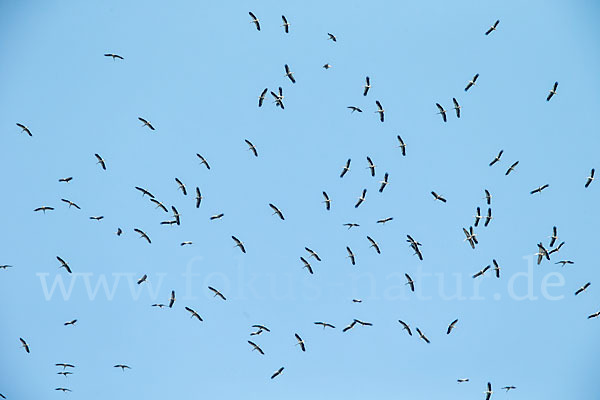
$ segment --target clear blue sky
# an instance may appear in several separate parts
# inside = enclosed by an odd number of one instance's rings
[[[0,5],[1,47],[0,140],[2,174],[0,263],[15,266],[0,272],[0,392],[10,399],[37,399],[63,396],[56,387],[72,388],[71,399],[307,398],[484,398],[485,383],[492,381],[495,397],[560,399],[594,397],[596,389],[600,322],[586,317],[600,308],[596,251],[600,181],[583,188],[591,168],[599,168],[598,117],[600,85],[599,6],[593,1],[428,2],[288,2],[122,1],[4,2]],[[493,193],[491,225],[477,228],[479,244],[474,251],[462,240],[478,205],[485,212],[484,188]],[[553,225],[565,247],[548,262],[533,266],[528,284],[528,260],[541,240],[547,248]],[[145,187],[167,206],[175,205],[181,214],[181,226],[159,225],[170,216],[156,208],[133,187]],[[285,111],[275,107],[270,96],[257,108],[260,91],[283,87]],[[436,101],[450,109],[454,96],[463,107],[460,120],[449,112],[447,124],[436,113]],[[310,260],[316,274],[309,275],[300,261],[305,245],[317,251],[324,261]],[[496,258],[503,269],[500,281],[490,271],[481,279],[470,276]],[[428,344],[401,330],[398,319],[420,328],[432,342]],[[405,241],[407,233],[423,243],[424,261],[418,261]],[[69,295],[43,292],[59,281],[73,288]],[[69,378],[57,375],[60,361],[77,365]],[[174,308],[160,310],[150,304],[167,303],[172,289],[178,294]],[[272,332],[250,337],[252,323],[268,325]],[[374,323],[341,333],[354,318]],[[402,157],[395,139],[399,133],[407,144],[407,157]],[[387,110],[382,124],[374,112],[377,99]],[[352,158],[351,171],[341,180],[338,175],[347,158]],[[199,185],[205,198],[196,210],[193,189]],[[234,248],[231,234],[245,242],[247,255]],[[57,255],[69,262],[73,276],[58,268]],[[228,301],[212,298],[208,285],[221,289]],[[197,310],[205,322],[192,321],[183,306]],[[481,74],[476,86],[466,93],[462,90],[475,73]],[[366,201],[356,210],[353,205],[364,187],[368,190]],[[270,202],[283,210],[285,222],[271,215]],[[284,75],[284,64],[289,64],[298,83],[292,84]],[[417,293],[405,285],[404,272],[416,279]],[[323,189],[333,198],[331,212],[321,202]],[[559,81],[558,94],[548,103],[545,99],[554,82]],[[368,246],[367,234],[380,243],[381,256]],[[114,293],[93,292],[103,278]],[[260,33],[250,24],[249,10],[261,20]],[[188,186],[188,197],[177,191],[176,176]],[[295,345],[294,332],[306,341],[306,354]],[[366,74],[373,86],[366,98],[361,94]],[[149,233],[152,245],[137,237],[134,227]],[[377,191],[386,171],[391,182],[382,194]],[[337,329],[323,331],[314,321],[330,321]],[[95,164],[94,152],[106,159],[107,172]],[[243,141],[252,140],[260,155],[255,159]],[[290,34],[282,32],[281,13],[291,22]],[[368,173],[366,155],[377,165],[375,178]],[[487,167],[500,148],[505,150],[500,163]],[[432,200],[432,189],[449,199],[446,204]],[[346,245],[357,255],[356,267],[346,257]],[[19,336],[29,341],[31,355],[19,347]],[[150,120],[157,131],[142,127],[137,116]],[[574,291],[589,280],[593,286],[576,297]],[[534,197],[528,191],[547,183],[549,188]],[[261,346],[266,355],[251,351],[249,338]],[[211,170],[200,165],[195,152],[207,157]],[[458,317],[457,330],[446,336],[447,325]],[[21,133],[16,122],[28,125],[34,137]],[[45,214],[32,211],[43,204],[56,209]],[[504,171],[517,159],[521,162],[508,178]],[[498,30],[485,37],[484,32],[498,18]],[[563,258],[576,262],[563,268],[553,263]],[[508,385],[518,386],[507,397],[499,387]],[[75,201],[82,209],[71,209],[59,199]],[[126,59],[112,61],[103,53],[118,53]],[[149,281],[137,287],[134,280],[147,273]],[[270,375],[282,365],[285,373],[271,381]],[[449,298],[459,284],[464,298]],[[133,368],[124,372],[112,367],[121,362]],[[391,216],[394,220],[383,226],[374,221]],[[225,218],[210,222],[209,216],[223,212]],[[361,107],[364,112],[350,114],[349,105]],[[70,319],[79,319],[74,327],[62,326]],[[329,31],[337,36],[336,44],[326,38]],[[361,224],[347,231],[345,222]],[[74,176],[68,185],[57,179]]]

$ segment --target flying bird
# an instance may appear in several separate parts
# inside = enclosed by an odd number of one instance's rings
[[[309,258],[314,257],[318,262],[322,261],[318,254],[314,251],[311,249],[307,247],[305,247],[305,249],[309,254]]]
[[[64,370],[67,368],[75,368],[75,366],[71,364],[67,363],[56,363],[58,364],[54,364],[56,365],[54,366],[63,367],[63,371]]]
[[[389,183],[388,179],[389,175],[387,172],[384,175],[384,180],[379,182],[381,185],[379,191],[381,194],[385,188]]]
[[[208,170],[212,169],[210,167],[210,166],[207,161],[203,156],[198,153],[196,153],[197,156],[201,161],[200,165],[205,165]]]
[[[368,164],[367,168],[370,169],[371,174],[374,178],[375,174],[375,169],[376,165],[374,165],[374,164],[369,156],[365,157],[367,158]]]
[[[403,320],[398,320],[399,323],[403,326],[403,330],[406,330],[409,335],[412,336],[412,333],[409,325],[402,321]]]
[[[486,400],[490,400],[491,396],[493,393],[492,386],[490,382],[488,382],[487,385],[487,390],[483,393],[486,394]]]
[[[245,253],[246,253],[246,251],[243,242],[242,242],[234,236],[231,236],[235,243],[236,243],[235,247],[239,247],[242,252]]]
[[[500,273],[501,269],[499,265],[495,259],[493,259],[492,262],[494,266],[494,270],[497,278],[500,278]]]
[[[139,119],[143,124],[143,126],[147,126],[149,128],[154,131],[155,129],[151,123],[145,119],[141,117],[138,117],[138,121]]]
[[[323,68],[327,70],[328,69],[332,68],[332,65],[328,63],[327,63],[323,65]]]
[[[260,31],[260,22],[258,18],[251,12],[249,12],[249,14],[252,19],[251,23],[254,23],[256,27],[257,30]]]
[[[75,320],[68,321],[64,323],[64,326],[68,326],[70,325],[74,326],[76,324],[77,320],[78,319],[73,319]]]
[[[210,286],[207,288],[214,293],[214,296],[212,297],[217,297],[217,296],[221,298],[222,300],[226,300],[225,296],[222,293],[216,289]]]
[[[175,292],[176,291],[172,290],[171,295],[169,302],[168,308],[172,308],[176,300]]]
[[[363,189],[362,194],[360,197],[359,196],[356,205],[355,203],[355,208],[357,208],[365,201],[366,197],[367,189]]]
[[[118,228],[116,232],[115,232],[117,236],[120,236],[123,232],[121,228]]]
[[[331,206],[331,200],[328,195],[324,190],[322,193],[325,200],[323,202],[326,206],[326,210],[330,210]]]
[[[194,317],[198,319],[199,321],[203,321],[203,320],[199,314],[194,310],[191,308],[186,306],[185,309],[186,311],[190,312],[191,316],[190,318],[194,318]]]
[[[69,209],[72,206],[80,210],[81,208],[75,203],[69,200],[65,199],[62,199],[60,200],[68,204],[69,204]]]
[[[353,106],[349,106],[346,108],[351,109],[351,113],[357,112],[362,113],[362,111],[359,107]]]
[[[500,150],[497,156],[491,161],[489,165],[490,167],[499,162],[503,153],[503,150]]]
[[[444,122],[447,122],[447,118],[446,113],[447,111],[438,103],[436,103],[436,105],[439,110],[438,114],[441,114],[442,118]]]
[[[425,342],[429,344],[430,342],[430,340],[421,332],[419,328],[416,328],[416,330],[419,335],[420,339],[424,340]]]
[[[588,316],[588,319],[596,318],[600,316],[600,311],[599,311],[597,312],[596,312]]]
[[[337,40],[336,36],[332,35],[334,34],[328,33],[328,40],[332,40],[333,42],[337,42]]]
[[[550,185],[548,184],[544,184],[544,185],[537,188],[531,191],[530,194],[540,193]]]
[[[138,279],[137,283],[138,285],[146,281],[147,279],[147,274],[145,274],[139,279]]]
[[[397,135],[397,139],[399,143],[399,146],[397,147],[401,148],[402,154],[404,156],[406,156],[406,145],[400,135]]]
[[[516,389],[516,387],[514,386],[506,386],[501,389],[507,390],[505,391],[508,392],[508,391]]]
[[[574,264],[574,262],[569,260],[562,260],[555,263],[556,264],[561,264],[562,268],[563,267],[566,265],[570,265]]]
[[[549,238],[551,239],[549,245],[549,247],[553,247],[555,243],[558,239],[557,227],[555,226],[553,226],[553,232],[551,236]]]
[[[263,102],[265,98],[265,96],[268,90],[268,88],[265,88],[262,92],[260,96],[259,97],[258,107],[262,107]]]
[[[469,382],[469,379],[467,378],[461,378],[456,380],[458,381],[456,382],[460,383],[464,383]]]
[[[498,20],[496,20],[494,24],[488,28],[488,29],[485,33],[485,35],[489,35],[492,31],[495,31],[500,21]]]
[[[111,57],[113,60],[118,59],[123,60],[125,59],[121,56],[117,54],[111,53],[107,53],[103,55],[106,57]]]
[[[19,339],[21,343],[21,347],[23,347],[27,353],[30,353],[30,349],[28,343],[22,338]]]
[[[364,89],[363,96],[367,96],[368,92],[371,87],[370,80],[369,76],[366,76],[365,81],[366,82],[364,86],[363,87]]]
[[[517,161],[511,165],[507,171],[506,170],[505,176],[507,176],[514,170],[517,165],[518,165],[519,161]]]
[[[587,180],[585,184],[585,188],[588,188],[590,184],[591,184],[594,179],[595,181],[594,173],[595,175],[595,169],[592,168],[590,174],[591,175],[587,177]]]
[[[271,215],[277,215],[281,220],[285,220],[285,219],[282,213],[278,207],[277,207],[271,203],[269,203],[269,207],[275,212]]]
[[[385,110],[383,108],[381,104],[377,99],[376,101],[377,109],[376,113],[379,113],[381,123],[382,122],[384,122],[384,114]]]
[[[285,16],[283,15],[282,14],[283,25],[280,26],[284,27],[284,29],[285,33],[289,33],[289,27],[290,25],[287,20]]]
[[[349,231],[352,227],[358,227],[361,225],[354,223],[346,223],[344,224],[343,225],[343,226],[347,226]]]
[[[179,189],[184,193],[182,194],[187,195],[187,192],[185,184],[183,184],[176,176],[175,180],[178,185],[178,189]]]
[[[244,140],[249,147],[248,151],[249,150],[252,151],[255,157],[258,157],[258,153],[256,147],[248,140],[246,139]]]
[[[577,295],[587,290],[591,284],[592,283],[588,282],[580,288],[575,292],[575,295]]]
[[[313,274],[313,272],[312,268],[310,264],[305,258],[301,257],[300,258],[304,265],[303,268],[307,268],[308,272],[311,274]]]
[[[408,281],[404,284],[407,285],[409,285],[410,288],[413,293],[415,290],[414,282],[410,276],[406,273],[405,272],[405,276],[407,280]]]
[[[127,365],[122,364],[121,364],[114,365],[114,368],[121,368],[123,372],[126,369],[130,369],[132,368]]]
[[[151,243],[151,240],[147,234],[141,230],[137,228],[133,228],[135,229],[133,230],[139,234],[140,234],[140,238],[142,238],[146,239],[149,244]]]
[[[156,208],[161,208],[164,212],[168,212],[168,210],[164,205],[163,203],[153,198],[149,198],[151,199],[149,200],[157,205]]]
[[[56,257],[56,258],[61,264],[59,268],[65,268],[68,273],[71,274],[72,272],[71,268],[70,267],[61,257],[57,256]]]
[[[458,319],[456,319],[452,322],[451,322],[447,329],[447,335],[449,335],[456,326],[457,322],[458,324]]]
[[[487,214],[485,218],[485,221],[484,226],[487,227],[493,218],[492,216],[492,212],[491,208],[488,208]]]
[[[89,219],[99,221],[105,218],[103,217],[105,216],[90,216]]]
[[[69,377],[67,376],[73,374],[72,372],[66,371],[59,371],[61,372],[57,372],[57,374],[61,374],[62,375],[66,377],[64,378]]]
[[[285,70],[285,76],[289,78],[290,79],[292,83],[296,83],[296,81],[293,75],[293,73],[290,69],[288,65],[289,64],[285,64],[284,66]]]
[[[346,251],[348,252],[348,256],[347,256],[352,264],[352,265],[356,265],[356,257],[355,259],[354,254],[350,248],[351,247],[346,246]]]
[[[210,221],[211,220],[221,219],[224,215],[224,213],[221,213],[214,215],[210,217]]]
[[[479,76],[478,72],[469,82],[467,85],[464,90],[465,92],[469,90],[472,86],[476,85],[476,82]]]
[[[322,325],[324,330],[329,327],[330,328],[335,329],[335,326],[326,322],[314,322],[315,325]]]
[[[72,390],[67,388],[59,387],[54,389],[57,391],[68,392],[72,392]]]
[[[434,200],[438,200],[442,202],[446,203],[447,201],[443,196],[439,195],[434,191],[432,191],[431,194],[433,195],[434,199]]]
[[[373,247],[379,255],[380,253],[381,255],[380,249],[376,241],[374,240],[369,236],[367,236],[367,240],[371,243],[370,247]]]
[[[548,101],[557,93],[556,91],[558,86],[558,82],[555,82],[552,89],[548,91],[550,92],[549,93],[546,99]]]
[[[385,225],[384,224],[386,223],[393,220],[393,217],[388,217],[386,218],[380,219],[375,222],[378,223]]]
[[[284,367],[282,367],[280,368],[272,374],[271,379],[273,379],[278,376],[281,375],[284,369]]]
[[[257,351],[262,355],[264,355],[264,353],[262,349],[256,344],[253,342],[249,340],[248,339],[248,343],[253,347],[252,351],[256,350]]]
[[[194,243],[191,241],[183,241],[185,242],[181,242],[180,245],[181,246],[191,245]]]
[[[490,269],[491,268],[489,264],[488,266],[487,266],[478,272],[473,275],[474,280],[476,278],[484,275],[486,271]]]
[[[52,207],[46,206],[42,206],[35,209],[34,208],[34,212],[42,211],[45,215],[45,211],[50,211],[55,209]]]
[[[348,159],[340,175],[340,178],[344,178],[343,177],[348,171],[350,171],[350,167],[351,159]]]
[[[100,155],[96,153],[95,156],[96,157],[98,161],[97,163],[99,163],[103,169],[104,170],[106,170],[106,165],[105,161]]]
[[[453,100],[454,107],[453,108],[455,111],[458,119],[459,117],[460,119],[460,109],[462,108],[457,101],[456,98],[451,99]]]
[[[136,186],[135,189],[136,189],[142,193],[142,198],[145,195],[149,196],[151,198],[155,198],[155,196],[147,190],[141,187]]]
[[[478,225],[480,220],[484,218],[481,214],[480,207],[477,207],[476,211],[476,215],[474,216],[475,220],[474,225],[476,228]]]
[[[26,132],[31,138],[32,136],[32,134],[29,128],[26,126],[20,123],[16,123],[17,126],[23,130],[20,132]]]
[[[302,351],[305,352],[306,350],[304,341],[301,338],[296,332],[294,335],[297,341],[297,344],[295,345],[299,345]]]
[[[485,198],[488,205],[492,204],[491,203],[492,196],[488,190],[486,189],[484,189],[485,194]]]
[[[61,178],[57,181],[61,182],[68,183],[74,178],[72,177],[67,177],[65,178]]]

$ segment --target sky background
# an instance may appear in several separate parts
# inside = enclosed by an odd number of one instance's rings
[[[0,263],[15,266],[0,272],[0,392],[10,399],[60,398],[54,387],[70,387],[72,399],[251,398],[484,398],[485,383],[492,382],[496,397],[558,399],[591,397],[596,391],[600,321],[586,318],[600,308],[596,251],[600,182],[583,189],[591,168],[599,168],[597,122],[600,87],[599,5],[592,1],[433,2],[284,2],[38,1],[1,3],[0,168],[2,172]],[[477,229],[479,244],[474,252],[463,239],[478,205],[485,212],[484,188],[492,192],[493,221]],[[539,266],[527,264],[541,240],[547,246],[554,225],[565,247]],[[182,226],[159,225],[171,215],[155,208],[134,186],[145,187],[167,206],[175,205],[181,214]],[[257,108],[260,91],[283,87],[285,111],[275,107],[270,96]],[[445,124],[437,114],[436,101],[450,109],[454,96],[463,107],[460,120],[451,112]],[[503,267],[500,281],[490,273],[475,281],[470,277],[494,259]],[[300,261],[305,246],[316,250],[324,261],[310,260],[316,274],[309,275]],[[428,344],[402,331],[398,318],[422,330],[432,342]],[[418,261],[405,241],[407,233],[422,243],[423,261]],[[45,293],[43,283],[72,285],[71,294]],[[77,365],[68,379],[56,374],[62,361]],[[150,304],[167,303],[172,289],[178,294],[173,309],[158,309]],[[272,332],[250,337],[251,324],[266,324]],[[412,294],[404,284],[404,272],[416,279],[417,292]],[[375,325],[340,331],[355,318]],[[285,213],[285,222],[272,215],[268,203],[274,203]],[[228,301],[212,298],[208,285],[221,289]],[[192,321],[183,306],[197,310],[205,322]],[[247,255],[233,247],[232,234],[244,241]],[[366,201],[356,210],[353,205],[364,187],[368,190]],[[374,112],[377,99],[386,110],[384,124]],[[198,185],[205,197],[196,210],[193,190]],[[60,269],[56,255],[70,263],[73,276]],[[341,180],[339,174],[347,158],[352,158],[351,171]],[[372,90],[364,98],[361,88],[367,75],[371,77]],[[333,198],[331,212],[321,202],[323,189]],[[286,62],[295,73],[296,85],[283,76]],[[368,246],[367,234],[380,243],[381,256]],[[544,99],[556,80],[559,93],[549,103]],[[260,33],[250,24],[249,10],[261,20]],[[323,331],[313,321],[330,321],[337,329]],[[368,174],[366,155],[376,163],[376,178]],[[295,345],[294,332],[306,341],[306,354]],[[399,133],[407,144],[406,158],[396,146]],[[574,290],[591,280],[589,292],[574,297]],[[391,182],[382,194],[377,191],[386,171]],[[432,189],[448,198],[446,205],[432,200]],[[249,339],[262,346],[265,356],[250,351]],[[465,94],[464,86],[478,72],[478,84]],[[243,140],[252,140],[260,155],[255,159]],[[106,172],[96,165],[95,152],[107,160]],[[176,176],[188,186],[187,197],[177,190]],[[543,282],[559,283],[546,291],[558,301],[543,296]],[[134,227],[149,233],[152,245],[139,238]],[[346,245],[357,255],[356,267],[346,257]],[[31,355],[19,347],[19,336],[29,341]],[[137,116],[150,120],[157,131],[142,127]],[[19,132],[16,122],[29,126],[34,137]],[[505,151],[499,164],[487,166],[501,148]],[[283,13],[291,24],[289,35],[280,26]],[[211,170],[200,165],[195,152],[207,157]],[[539,196],[529,191],[546,183],[551,186]],[[83,210],[69,209],[60,199],[75,201]],[[43,215],[32,210],[43,205],[57,208]],[[457,330],[446,336],[447,325],[458,317]],[[498,30],[486,37],[483,33],[499,18]],[[565,269],[553,263],[562,259],[576,261]],[[519,159],[518,168],[507,178],[505,169]],[[507,395],[499,388],[508,384],[519,388]],[[149,281],[138,287],[134,280],[147,273]],[[102,54],[117,53],[126,59],[113,61]],[[284,374],[270,381],[271,374],[283,365]],[[121,362],[133,368],[124,372],[112,367]],[[383,226],[374,222],[386,216],[395,219]],[[225,218],[210,222],[209,216],[223,212]],[[350,114],[349,105],[361,107],[364,112]],[[79,319],[75,327],[62,326],[70,319]],[[106,279],[109,295],[97,285]],[[337,43],[327,40],[327,32],[337,35]],[[347,231],[347,221],[362,225]],[[73,175],[68,185],[57,180]]]

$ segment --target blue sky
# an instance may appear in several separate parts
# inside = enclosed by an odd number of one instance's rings
[[[2,2],[2,42],[0,112],[3,183],[0,263],[15,267],[0,271],[1,365],[0,392],[10,399],[64,396],[53,388],[68,387],[72,398],[258,398],[478,398],[491,381],[497,397],[560,399],[593,395],[600,325],[586,316],[600,309],[595,251],[599,182],[583,187],[591,168],[598,168],[597,110],[600,105],[598,5],[591,1],[469,2],[383,2],[374,7],[364,2],[157,2]],[[491,225],[477,228],[479,244],[474,251],[462,240],[478,205],[485,212],[484,188],[493,193]],[[565,247],[540,266],[529,264],[539,241],[547,246],[554,225]],[[167,206],[175,205],[181,214],[182,226],[159,225],[169,217],[133,187],[145,187]],[[283,87],[285,111],[275,107],[270,96],[258,109],[259,92]],[[450,108],[454,96],[463,107],[460,120],[451,112],[443,124],[434,103]],[[474,281],[471,276],[494,259],[503,267],[500,281],[490,273]],[[306,246],[317,251],[324,261],[310,260],[316,274],[308,275],[300,260]],[[428,344],[402,331],[398,318],[420,328],[432,342]],[[407,233],[423,243],[424,260],[419,262],[405,241]],[[77,365],[69,378],[57,375],[60,361]],[[157,309],[150,304],[167,303],[172,289],[178,294],[173,309]],[[340,331],[355,318],[371,322],[373,326]],[[250,337],[252,324],[265,324],[272,332]],[[285,222],[272,215],[268,203],[274,203],[285,213]],[[382,124],[374,112],[377,99],[387,110]],[[407,144],[407,157],[402,157],[395,138],[399,133]],[[247,255],[234,248],[231,234],[244,241]],[[197,310],[205,322],[192,321],[183,306]],[[220,288],[228,301],[212,297],[206,286]],[[60,270],[56,255],[68,261],[74,274]],[[298,83],[292,84],[284,75],[284,64],[289,64]],[[339,174],[347,158],[352,158],[351,171],[341,180]],[[196,210],[193,190],[197,185],[205,198]],[[333,198],[331,212],[321,202],[323,189]],[[382,255],[369,248],[367,234],[380,243]],[[556,80],[559,93],[549,103],[544,99]],[[306,354],[295,345],[294,332],[306,340]],[[250,24],[249,10],[261,20],[260,33]],[[313,321],[330,321],[337,329],[323,331]],[[574,290],[590,280],[589,292],[573,297]],[[152,245],[137,237],[134,227],[149,233]],[[267,354],[253,353],[246,340],[254,340]],[[417,283],[413,294],[404,283],[408,272]],[[448,198],[446,205],[432,200],[432,189]],[[361,89],[368,74],[373,87],[365,98]],[[252,140],[260,155],[255,159],[243,141]],[[368,173],[366,155],[377,165],[375,178]],[[377,190],[385,172],[391,175],[383,194]],[[355,200],[366,187],[367,200],[356,210]],[[176,176],[188,186],[187,197],[177,190]],[[106,159],[106,172],[95,163],[94,152]],[[346,245],[357,255],[356,267],[346,257]],[[19,336],[29,341],[31,355],[19,347]],[[486,37],[483,32],[498,18],[498,30]],[[16,122],[28,125],[34,137],[19,132]],[[149,119],[157,131],[142,127],[137,117]],[[501,148],[505,151],[498,165],[487,167]],[[280,26],[283,13],[291,24],[289,35]],[[207,157],[211,170],[200,165],[195,152]],[[550,187],[535,197],[528,192],[546,183]],[[477,85],[465,93],[463,88],[479,72]],[[83,210],[69,209],[60,199],[75,201]],[[447,325],[458,317],[457,330],[446,336]],[[43,205],[56,207],[45,215],[32,210]],[[563,258],[576,262],[563,268],[553,263]],[[272,381],[269,376],[282,365],[285,373]],[[507,177],[504,171],[518,159],[518,168]],[[126,59],[113,61],[102,54],[117,53]],[[508,384],[518,388],[507,395],[499,388]],[[133,368],[124,372],[112,367],[120,362]],[[139,286],[134,281],[146,273],[149,281]],[[391,216],[394,220],[382,226],[374,221]],[[225,218],[210,222],[209,216],[223,212]],[[350,114],[349,105],[359,106],[364,112]],[[327,40],[328,31],[336,35],[337,43]],[[347,221],[362,225],[347,231]],[[74,328],[62,324],[78,318]],[[68,185],[57,180],[73,175]]]

